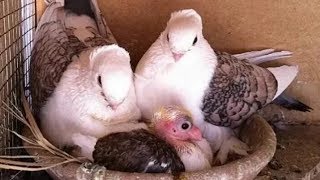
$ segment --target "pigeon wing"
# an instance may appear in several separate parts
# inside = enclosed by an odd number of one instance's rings
[[[227,53],[216,52],[218,61],[216,69],[203,98],[203,105],[202,109],[206,121],[212,124],[220,126],[225,126],[234,128],[240,125],[242,122],[259,109],[273,100],[277,90],[277,81],[271,72],[266,69],[260,67],[249,63],[245,61],[240,61],[233,56]]]

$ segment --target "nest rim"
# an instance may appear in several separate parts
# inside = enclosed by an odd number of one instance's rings
[[[240,131],[240,138],[254,150],[249,155],[241,158],[220,166],[214,166],[210,169],[192,172],[183,172],[177,175],[162,173],[150,174],[152,173],[133,173],[105,170],[100,177],[106,178],[127,179],[153,179],[157,178],[166,179],[219,179],[223,178],[234,179],[254,179],[258,174],[271,160],[276,150],[276,136],[270,125],[259,115],[253,115],[243,126]],[[77,179],[81,164],[76,162],[72,162],[67,164],[57,166],[53,168],[46,170],[53,179]],[[31,155],[39,155],[43,154],[48,155],[48,152],[41,150],[27,149],[27,152]],[[30,137],[31,133],[26,127],[23,132],[23,134]],[[36,162],[44,162],[44,159],[38,158]]]

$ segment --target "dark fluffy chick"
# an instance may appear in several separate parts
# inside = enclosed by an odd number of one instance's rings
[[[93,153],[93,158],[95,163],[101,165],[105,166],[108,170],[114,170],[126,172],[134,172],[157,173],[171,172],[174,173],[181,172],[185,170],[185,168],[182,162],[176,152],[175,149],[163,140],[144,129],[139,129],[129,132],[122,132],[114,133],[99,139],[96,144]]]

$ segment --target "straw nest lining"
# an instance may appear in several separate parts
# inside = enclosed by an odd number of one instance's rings
[[[56,179],[131,179],[148,179],[152,178],[171,179],[220,179],[224,178],[231,179],[253,179],[272,158],[276,149],[276,138],[272,129],[264,119],[257,115],[253,115],[243,127],[240,132],[241,139],[249,145],[253,152],[249,156],[233,161],[222,166],[216,166],[209,170],[205,170],[196,172],[186,172],[179,174],[177,178],[170,174],[154,174],[132,173],[128,173],[112,171],[107,170],[103,167],[97,166],[87,163],[83,163],[84,159],[74,157],[55,147],[43,137],[33,117],[25,97],[22,100],[25,115],[17,108],[10,108],[11,106],[5,104],[5,109],[15,116],[18,120],[22,122],[25,126],[21,135],[13,131],[12,132],[23,140],[23,146],[18,148],[25,148],[30,155],[22,157],[18,156],[13,157],[3,156],[0,157],[0,168],[32,171],[43,170],[47,170],[50,175]],[[33,158],[36,162],[24,162],[11,159],[26,158]]]
[[[0,168],[7,169],[11,169],[25,171],[36,171],[49,169],[53,167],[72,162],[82,162],[81,158],[76,158],[57,148],[44,138],[32,114],[26,98],[23,96],[21,99],[24,111],[23,112],[16,106],[14,102],[9,102],[9,104],[2,102],[3,106],[1,107],[6,111],[13,115],[17,120],[21,122],[24,126],[22,134],[12,130],[6,129],[5,130],[9,131],[18,137],[23,141],[23,146],[13,147],[5,147],[11,149],[20,149],[24,148],[28,151],[30,150],[35,152],[40,151],[46,152],[49,154],[42,154],[34,153],[29,155],[7,156],[0,156]],[[21,159],[29,159],[32,158],[37,162],[26,162]]]

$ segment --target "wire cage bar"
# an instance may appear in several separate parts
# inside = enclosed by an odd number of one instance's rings
[[[22,142],[9,131],[14,131],[18,132],[21,131],[21,124],[9,113],[5,110],[4,106],[7,105],[11,107],[15,107],[22,108],[19,100],[22,92],[21,90],[23,87],[30,103],[29,89],[28,91],[29,79],[29,67],[33,42],[33,36],[36,24],[36,0],[0,0],[0,97],[1,101],[0,118],[0,155],[17,155],[25,152],[21,149],[13,149],[9,147],[18,147]],[[0,179],[18,179],[20,172],[4,170],[0,170]]]

